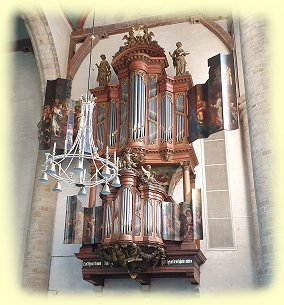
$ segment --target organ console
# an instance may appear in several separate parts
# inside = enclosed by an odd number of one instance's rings
[[[76,256],[83,261],[82,273],[84,279],[96,285],[103,285],[106,278],[125,278],[129,276],[142,284],[150,284],[151,277],[187,277],[193,285],[199,283],[199,267],[206,259],[194,238],[191,190],[194,186],[194,169],[198,162],[192,145],[188,143],[188,107],[187,92],[193,85],[190,73],[179,76],[171,77],[166,75],[167,59],[164,51],[146,30],[144,36],[136,34],[133,28],[131,34],[125,36],[127,41],[114,56],[111,64],[118,77],[118,84],[109,83],[105,86],[100,86],[90,90],[96,97],[94,140],[98,148],[98,153],[103,155],[107,148],[110,155],[119,157],[119,170],[121,186],[112,188],[109,195],[100,195],[102,203],[102,225],[94,229],[101,232],[101,238],[94,243],[84,243]],[[172,197],[172,190],[181,177],[183,179],[184,201],[176,204]],[[92,188],[90,196],[90,207],[96,206],[96,189]]]

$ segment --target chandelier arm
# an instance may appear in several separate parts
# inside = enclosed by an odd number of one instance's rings
[[[62,181],[70,185],[75,185],[75,181],[71,180],[71,178],[67,175],[66,170],[65,168],[65,170],[61,168],[60,169],[60,175],[55,174],[57,173],[46,173],[50,176],[54,178],[59,181]],[[60,166],[61,162],[57,162],[56,159],[61,159],[63,158],[61,157],[65,155],[60,155],[52,159],[51,158],[46,161],[52,161],[55,165]],[[68,179],[67,179],[62,176],[61,177],[61,172],[63,172]]]
[[[72,163],[72,160],[73,162],[75,156],[76,156],[75,152],[77,151],[74,149],[74,153],[71,154],[70,151],[71,153],[73,146],[67,154],[57,156],[56,158],[53,158],[53,160],[57,160],[57,159],[61,158],[61,161],[57,163],[63,163],[63,161],[70,158],[71,159],[68,165],[66,166],[65,171],[66,172],[67,172],[67,171]],[[67,173],[64,173],[67,175],[68,177]],[[60,157],[62,156],[62,158]]]
[[[87,120],[87,116],[88,116],[87,112],[86,105],[83,106],[86,106],[82,108],[84,108],[83,121],[83,126],[81,139],[79,148],[79,152],[81,151],[82,156],[83,155],[85,151],[86,137]]]
[[[67,179],[62,177],[63,176],[59,176],[56,174],[50,174],[48,175],[59,181],[61,181],[71,186],[75,186],[76,185],[76,181],[69,179],[71,178]]]

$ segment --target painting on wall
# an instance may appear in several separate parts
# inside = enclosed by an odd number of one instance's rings
[[[176,171],[179,166],[180,165],[171,165],[169,166],[153,166],[153,172],[155,173],[156,179],[160,184],[164,186],[167,192],[169,191],[169,186],[171,182],[171,180]]]
[[[39,149],[44,150],[49,149],[56,141],[56,147],[63,150],[66,145],[68,149],[72,146],[72,142],[78,128],[78,119],[80,116],[80,104],[70,99],[71,89],[71,80],[68,80],[59,78],[52,81],[47,81],[45,98],[41,121],[38,123],[39,137]],[[69,139],[72,139],[71,143]]]
[[[197,240],[202,240],[203,238],[203,231],[202,216],[202,212],[201,193],[201,189],[192,189],[192,209],[193,221],[193,225],[194,239]]]
[[[183,239],[186,239],[192,237],[193,229],[193,222],[192,207],[192,203],[184,202],[182,204],[182,217],[181,215],[183,234]]]
[[[83,224],[84,215],[83,208],[81,203],[78,199],[76,195],[74,196],[67,196],[66,209],[65,222],[64,239],[63,243],[66,244],[81,244],[82,242]]]
[[[238,128],[238,115],[235,78],[234,63],[232,54],[227,55],[223,54],[218,54],[208,60],[209,72],[209,78],[207,82],[203,84],[197,84],[188,91],[188,121],[189,135],[188,140],[190,144],[197,139],[202,138],[207,138],[212,134],[224,129],[229,130],[233,130]]]
[[[168,240],[179,241],[183,240],[183,232],[181,222],[181,214],[182,204],[177,203],[173,202],[163,202],[162,205],[162,239],[164,240]]]
[[[101,241],[102,233],[102,206],[97,206],[99,207],[85,208],[84,209],[84,214],[83,229],[82,240],[82,244],[93,244],[98,243]]]

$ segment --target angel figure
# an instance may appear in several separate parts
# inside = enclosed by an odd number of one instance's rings
[[[173,53],[169,52],[169,54],[172,58],[173,60],[173,65],[176,70],[176,76],[186,75],[186,63],[185,56],[190,54],[189,52],[185,52],[182,48],[182,44],[181,42],[177,42],[176,44],[177,48],[176,49]]]
[[[142,43],[144,42],[143,40],[144,36],[143,38],[144,31],[144,27],[143,25],[139,25],[136,31],[136,40],[138,43]]]
[[[143,41],[149,45],[150,43],[151,45],[152,40],[152,36],[154,36],[153,32],[151,30],[149,33],[148,28],[145,27],[143,30],[143,32],[144,30]]]
[[[158,183],[157,179],[156,181],[157,173],[153,171],[151,171],[151,165],[146,165],[145,169],[143,166],[141,168],[143,172],[143,176],[142,179],[147,183],[151,183],[156,184]]]
[[[136,39],[134,35],[134,28],[132,27],[129,31],[129,36],[125,35],[124,36],[122,39],[124,39],[122,40],[126,39],[126,42],[124,44],[127,46],[132,46],[136,43]]]

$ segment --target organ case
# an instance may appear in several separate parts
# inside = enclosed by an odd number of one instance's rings
[[[169,193],[169,188],[154,170],[156,166],[170,167],[182,165],[183,177],[188,177],[184,182],[184,194],[195,184],[190,185],[190,173],[193,178],[194,169],[198,162],[192,146],[188,141],[188,107],[187,92],[193,85],[190,73],[174,77],[167,76],[166,71],[168,64],[164,51],[156,41],[143,41],[136,38],[136,42],[120,48],[113,58],[112,66],[118,77],[118,84],[109,84],[90,90],[96,96],[95,125],[94,141],[97,145],[99,154],[104,155],[107,148],[110,154],[117,154],[120,158],[119,172],[121,181],[121,187],[111,189],[111,195],[101,195],[103,211],[102,237],[99,244],[84,244],[76,256],[83,260],[83,278],[96,285],[103,285],[106,278],[124,278],[129,276],[143,284],[149,284],[152,277],[186,277],[194,284],[199,284],[199,266],[206,260],[197,243],[193,240],[192,210],[188,195],[184,196],[183,207],[175,203]],[[182,238],[163,240],[163,228],[168,225],[163,217],[167,206],[176,211],[177,219],[169,218],[177,223],[174,229],[191,232]],[[91,189],[90,201],[94,201],[96,189]],[[190,213],[190,217],[184,214],[183,209]],[[173,236],[184,235],[179,233]]]

